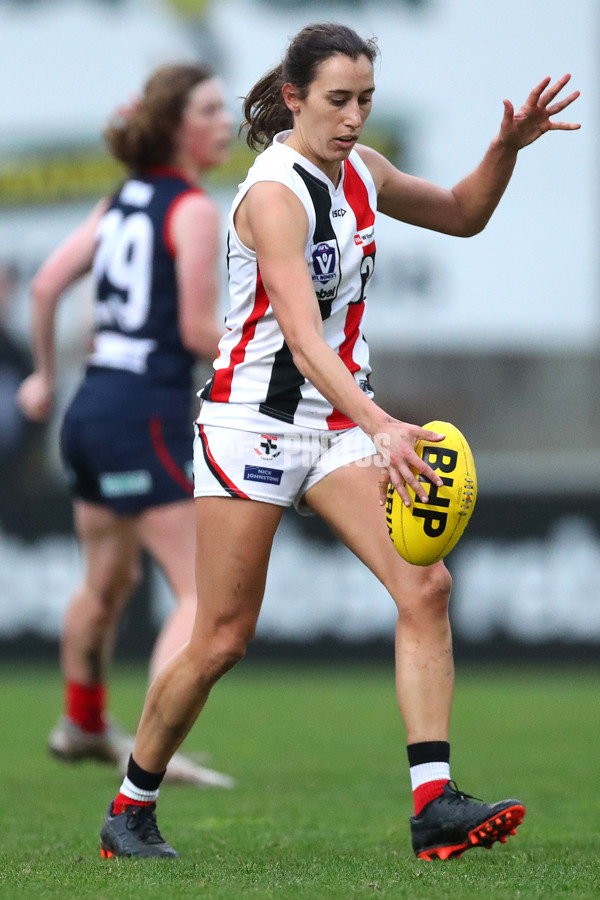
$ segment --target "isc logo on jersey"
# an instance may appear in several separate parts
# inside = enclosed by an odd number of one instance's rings
[[[316,296],[320,300],[332,300],[336,298],[340,278],[339,274],[337,242],[333,240],[313,245],[311,249],[312,257],[312,280],[315,287]]]

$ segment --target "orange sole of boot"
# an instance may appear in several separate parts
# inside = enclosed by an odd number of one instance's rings
[[[525,813],[525,807],[519,804],[507,808],[497,815],[490,818],[469,833],[466,841],[459,844],[430,848],[417,853],[418,858],[429,861],[436,859],[444,860],[453,859],[459,859],[464,851],[477,847],[491,848],[495,841],[505,843],[510,835],[516,834],[516,830],[523,820]]]

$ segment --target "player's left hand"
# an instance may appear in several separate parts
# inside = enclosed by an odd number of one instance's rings
[[[504,114],[500,129],[499,140],[516,151],[532,143],[549,130],[578,130],[581,124],[558,121],[553,121],[551,117],[562,111],[579,97],[580,91],[575,91],[560,100],[552,102],[571,79],[571,74],[564,74],[551,88],[549,85],[551,80],[549,76],[533,89],[522,107],[516,113],[510,100],[504,99]]]

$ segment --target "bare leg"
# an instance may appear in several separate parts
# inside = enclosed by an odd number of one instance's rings
[[[162,772],[201,712],[213,684],[243,656],[248,642],[253,636],[262,601],[272,541],[283,511],[275,505],[231,498],[208,498],[196,499],[197,521],[197,571],[198,609],[190,642],[160,672],[149,688],[133,751],[135,762],[148,772]]]
[[[326,520],[341,539],[371,570],[388,589],[397,606],[399,615],[396,633],[396,684],[399,704],[406,730],[408,744],[426,741],[447,741],[454,682],[454,672],[451,635],[447,609],[451,583],[450,576],[443,562],[424,568],[408,564],[398,555],[389,538],[383,508],[379,505],[377,481],[379,471],[374,465],[366,466],[349,465],[335,471],[314,486],[306,495],[306,502]]]
[[[66,679],[86,686],[104,681],[108,663],[112,655],[116,630],[123,610],[139,578],[139,548],[135,534],[134,519],[117,516],[105,508],[78,500],[74,505],[76,530],[85,560],[85,571],[82,583],[73,596],[66,613],[61,641],[61,658]]]
[[[196,587],[194,566],[196,542],[195,502],[190,499],[149,509],[140,516],[138,534],[142,545],[161,568],[174,595],[175,603],[172,611],[162,628],[155,644],[150,661],[150,681],[154,680],[156,676],[177,651],[187,644],[192,632],[196,611]]]
[[[194,501],[192,499],[151,508],[140,516],[138,532],[142,545],[161,568],[169,584],[175,599],[172,611],[163,626],[156,641],[151,658],[149,677],[150,683],[180,649],[187,644],[192,633],[197,607],[195,572],[196,526]],[[233,787],[235,779],[206,767],[178,752],[170,761],[165,780],[174,783],[193,784],[200,787]]]

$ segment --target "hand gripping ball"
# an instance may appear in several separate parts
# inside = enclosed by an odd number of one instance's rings
[[[416,441],[415,451],[442,478],[443,486],[439,488],[423,475],[419,473],[419,481],[428,485],[429,503],[421,502],[409,485],[407,489],[411,500],[411,506],[407,508],[391,483],[387,487],[386,519],[390,537],[399,554],[409,563],[421,566],[428,566],[445,557],[455,546],[465,530],[474,509],[477,493],[477,478],[473,455],[464,435],[451,422],[433,421],[423,426],[427,430],[446,435],[442,442]]]

